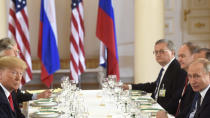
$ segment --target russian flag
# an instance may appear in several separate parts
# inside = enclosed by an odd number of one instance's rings
[[[41,62],[41,71],[42,69],[41,75],[41,79],[44,84],[49,88],[53,80],[53,73],[57,71],[60,67],[59,55],[57,45],[57,33],[56,22],[55,5],[55,1],[53,0],[41,0],[40,22],[39,38],[38,51],[38,57],[40,58]]]
[[[120,79],[119,74],[119,63],[117,47],[117,43],[115,27],[114,12],[113,13],[112,1],[110,0],[100,0],[99,2],[98,15],[97,24],[96,35],[103,43],[107,48],[107,74],[110,75],[117,75],[117,81]]]

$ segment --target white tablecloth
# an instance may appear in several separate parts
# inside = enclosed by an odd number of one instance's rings
[[[89,117],[87,118],[124,118],[123,115],[123,113],[120,107],[116,107],[118,106],[113,102],[115,101],[110,101],[110,98],[107,96],[103,97],[103,91],[101,90],[83,90],[79,92],[82,97],[84,97],[84,101],[86,108],[87,106]],[[31,114],[39,109],[36,107],[29,106],[29,113]],[[154,104],[153,107],[157,108],[161,108],[160,105],[156,104]]]

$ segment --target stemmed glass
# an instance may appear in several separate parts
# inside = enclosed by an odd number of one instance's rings
[[[110,88],[113,89],[114,87],[114,85],[116,81],[116,75],[108,75],[108,83]]]
[[[61,87],[64,89],[68,88],[68,87],[70,84],[69,77],[67,76],[63,76],[61,79]]]
[[[74,80],[70,80],[71,85],[71,89],[72,91],[76,91],[77,87],[76,86],[76,81]]]
[[[120,80],[119,82],[115,82],[114,89],[114,93],[115,93],[117,98],[117,102],[119,102],[121,92],[123,91],[122,86],[123,84]]]
[[[107,88],[108,90],[108,78],[104,78],[102,81],[102,89],[104,93],[105,95],[106,93]]]

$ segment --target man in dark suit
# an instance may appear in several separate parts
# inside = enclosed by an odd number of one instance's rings
[[[210,116],[210,92],[210,63],[208,60],[199,58],[201,59],[194,60],[190,65],[188,69],[188,77],[190,85],[188,87],[185,94],[182,99],[181,101],[182,109],[180,109],[180,113],[175,117],[178,118],[209,118]],[[167,118],[167,115],[162,113],[158,114],[157,113],[157,118]]]
[[[22,60],[16,57],[12,56],[6,56],[0,58],[0,118],[25,118],[23,114],[22,114],[20,110],[17,102],[15,90],[17,90],[20,85],[22,77],[24,72],[27,67],[26,63]]]
[[[19,50],[18,50],[16,42],[12,39],[8,38],[2,38],[4,39],[0,39],[0,56],[18,56]],[[19,88],[17,91],[17,97],[18,103],[21,103],[26,101],[33,100],[41,98],[46,98],[50,97],[51,93],[51,91],[49,90],[47,90],[39,94],[37,94],[23,93]]]
[[[183,89],[179,89],[177,93],[173,93],[177,95],[170,100],[175,104],[170,104],[175,106],[170,106],[171,109],[176,109],[177,107],[176,114],[173,114],[174,116],[176,115],[177,118],[184,118],[185,116],[183,115],[186,115],[181,112],[186,111],[190,109],[189,104],[191,104],[194,97],[194,92],[193,92],[191,87],[188,83],[188,80],[186,75],[186,78],[185,85]],[[194,54],[198,48],[198,47],[194,45],[194,44],[190,42],[186,42],[179,48],[178,55],[178,60],[180,64],[181,68],[187,72],[188,68],[190,64],[194,59]],[[167,118],[167,115],[165,111],[159,111],[157,114],[157,118]],[[191,98],[193,99],[188,99]],[[178,104],[178,108],[177,106]]]
[[[204,59],[199,59],[195,61],[189,66],[188,73],[189,82],[194,92],[197,92],[198,96],[197,99],[195,96],[190,110],[190,111],[187,116],[187,118],[210,118],[210,63],[208,60]]]
[[[180,65],[178,62],[175,58],[174,46],[173,42],[169,40],[161,39],[162,40],[158,40],[155,44],[154,50],[154,54],[156,58],[156,60],[162,67],[161,71],[160,72],[156,81],[151,83],[147,83],[141,84],[143,83],[137,84],[132,84],[131,86],[127,85],[123,85],[123,88],[126,89],[130,89],[132,88],[134,90],[142,90],[147,92],[152,93],[152,98],[153,98],[165,109],[170,113],[175,115],[176,109],[171,109],[170,106],[174,106],[177,104],[173,105],[169,105],[171,104],[175,104],[170,100],[175,96],[173,96],[176,91],[180,89],[183,89],[186,75],[186,71],[185,73],[180,67]]]
[[[190,105],[188,104],[192,104],[193,99],[195,95],[195,93],[192,89],[192,88],[189,83],[188,80],[189,80],[188,78],[186,79],[185,88],[181,91],[179,92],[183,92],[182,93],[180,97],[177,96],[177,97],[179,100],[179,107],[177,109],[176,116],[175,114],[176,118],[181,118],[186,117],[186,114],[184,114],[190,110]],[[187,73],[190,64],[191,64],[194,59],[195,61],[194,55],[199,48],[199,47],[194,45],[194,44],[190,42],[187,42],[183,44],[180,48],[178,54],[178,60],[181,66],[181,68],[183,68]]]

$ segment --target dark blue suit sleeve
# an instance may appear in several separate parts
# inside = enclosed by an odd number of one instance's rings
[[[27,93],[22,93],[21,90],[18,89],[17,92],[17,102],[20,103],[25,102],[31,100],[32,100],[32,98],[33,94]]]
[[[145,91],[149,93],[153,93],[155,90],[156,86],[156,82],[151,82],[153,83],[144,83],[136,84],[132,84],[132,90],[140,90]]]

